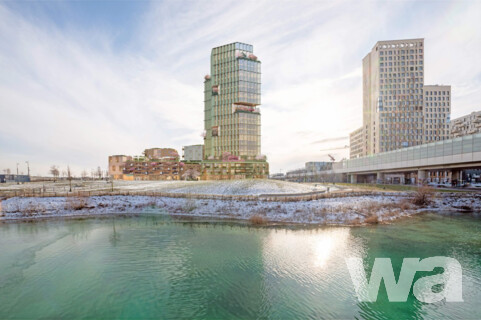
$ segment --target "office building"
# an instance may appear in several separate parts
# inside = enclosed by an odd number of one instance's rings
[[[426,85],[424,88],[424,104],[423,113],[425,125],[424,134],[424,143],[429,143],[435,141],[445,140],[450,139],[450,125],[451,103],[451,86],[439,85]]]
[[[225,151],[246,160],[252,160],[261,153],[261,119],[259,107],[261,100],[261,63],[253,53],[253,46],[237,42],[212,49],[210,75],[206,76],[204,82],[205,108],[205,120],[204,124],[205,132],[205,151],[204,158],[209,159],[220,159]]]
[[[424,39],[410,39],[404,40],[379,41],[363,59],[363,126],[351,133],[350,159],[422,144],[427,142],[443,140],[449,138],[449,126],[451,107],[451,87],[443,85],[424,85],[425,70],[424,55]]]
[[[363,60],[363,123],[367,128],[367,154],[371,154],[388,151],[420,144],[423,142],[423,105],[422,92],[424,84],[424,39],[411,39],[408,40],[379,41]]]
[[[206,75],[204,79],[204,149],[201,179],[228,179],[267,178],[269,173],[269,167],[265,156],[261,154],[261,117],[259,105],[261,104],[261,63],[254,54],[252,45],[236,42],[211,49],[211,58],[210,75]]]

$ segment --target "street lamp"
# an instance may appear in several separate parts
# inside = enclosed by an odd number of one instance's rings
[[[17,184],[19,184],[19,179],[18,175],[19,173],[18,169],[19,163],[17,163],[17,169],[16,167],[17,171],[17,172],[16,176]]]
[[[27,165],[28,172],[28,176],[30,179],[30,172],[29,165],[29,161],[25,161]]]

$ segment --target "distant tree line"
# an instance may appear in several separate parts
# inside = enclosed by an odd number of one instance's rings
[[[109,177],[108,171],[103,171],[99,165],[96,169],[91,169],[89,174],[84,168],[80,174],[80,178],[83,180],[101,180]],[[51,165],[49,172],[51,174],[55,181],[61,177],[66,179],[70,181],[75,179],[75,175],[68,165],[66,170],[60,171],[59,167],[56,165]]]

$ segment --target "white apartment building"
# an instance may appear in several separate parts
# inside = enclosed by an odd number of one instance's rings
[[[425,125],[424,136],[424,143],[429,143],[435,141],[450,139],[450,127],[451,101],[451,86],[447,85],[426,85],[424,88],[424,105],[423,112]]]
[[[472,134],[481,133],[481,111],[477,111],[467,115],[454,119],[450,122],[451,137],[454,138]]]

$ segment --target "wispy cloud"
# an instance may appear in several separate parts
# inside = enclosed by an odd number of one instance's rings
[[[315,141],[310,144],[322,144],[334,142],[345,141],[349,139],[348,135],[343,137],[339,137],[327,138]]]
[[[170,146],[180,149],[182,145],[202,142],[199,134],[203,129],[203,76],[209,73],[210,51],[212,47],[236,41],[251,43],[262,64],[262,150],[267,155],[273,171],[299,167],[306,161],[329,160],[319,148],[319,144],[334,148],[362,123],[362,77],[361,60],[377,40],[418,37],[426,38],[426,83],[444,83],[453,85],[453,116],[464,115],[480,105],[481,62],[478,57],[481,49],[481,6],[479,2],[458,1],[448,2],[298,1],[294,2],[248,1],[154,1],[147,5],[145,12],[136,15],[129,34],[117,34],[115,25],[67,23],[63,25],[52,22],[48,15],[28,13],[0,4],[0,151],[0,168],[14,168],[16,162],[31,161],[35,173],[46,173],[49,164],[70,165],[77,171],[106,164],[108,154],[137,154],[147,147]],[[347,157],[347,150],[340,150],[335,157]]]

